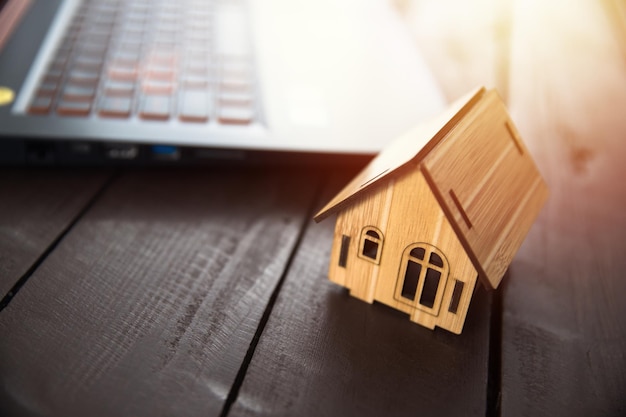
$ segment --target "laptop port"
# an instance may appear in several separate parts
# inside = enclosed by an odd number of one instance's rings
[[[237,161],[241,161],[245,160],[247,155],[245,151],[240,150],[222,149],[214,149],[205,148],[201,149],[197,149],[194,154],[195,158],[198,160],[222,160]]]
[[[95,142],[79,141],[67,141],[62,143],[58,149],[58,160],[63,163],[67,163],[73,165],[88,165],[102,163],[102,158],[101,145]]]
[[[137,145],[127,144],[106,144],[104,150],[105,156],[110,159],[119,160],[132,160],[136,159],[139,154],[139,149]]]
[[[46,165],[54,163],[56,159],[56,149],[55,144],[51,143],[39,142],[31,142],[26,144],[26,157],[27,163],[31,164],[42,165]]]
[[[75,142],[68,144],[67,149],[68,147],[68,152],[74,155],[85,156],[89,156],[95,153],[95,144],[87,142]]]
[[[180,159],[181,154],[180,150],[177,146],[167,145],[153,145],[151,148],[151,152],[153,160],[166,161],[176,161]]]

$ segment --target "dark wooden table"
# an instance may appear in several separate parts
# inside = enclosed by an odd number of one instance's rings
[[[49,170],[0,169],[0,395],[0,416],[258,416],[430,415],[475,416],[626,416],[626,30],[613,1],[483,1],[471,6],[448,0],[398,4],[451,100],[479,82],[499,89],[550,188],[550,199],[513,262],[501,288],[491,294],[479,287],[473,299],[462,336],[439,330],[431,331],[411,323],[406,316],[382,305],[362,303],[325,279],[334,221],[312,224],[311,214],[355,173],[353,169],[262,167],[179,170]]]

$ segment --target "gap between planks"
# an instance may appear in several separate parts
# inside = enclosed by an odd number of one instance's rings
[[[504,288],[508,283],[508,270],[504,278],[504,283],[493,293],[491,311],[489,330],[489,347],[487,381],[486,414],[487,417],[501,417],[502,369],[502,354],[503,294]]]
[[[322,192],[328,182],[326,176],[319,181],[313,197],[301,225],[296,241],[278,281],[270,297],[251,342],[226,399],[219,417],[226,417],[235,403],[241,388],[259,342],[267,324],[277,299],[294,260],[300,248],[305,233],[310,226],[314,215],[321,202]]]
[[[74,227],[95,204],[101,197],[104,193],[118,177],[117,172],[110,175],[104,182],[93,196],[88,200],[84,206],[59,234],[46,248],[21,277],[15,283],[3,297],[0,301],[0,312],[6,308],[24,285],[39,267],[56,248]]]

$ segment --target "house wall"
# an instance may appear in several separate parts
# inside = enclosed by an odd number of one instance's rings
[[[476,281],[477,273],[420,171],[416,169],[399,177],[372,191],[369,196],[361,198],[338,215],[335,231],[329,274],[330,280],[350,289],[351,295],[370,303],[376,300],[410,315],[411,320],[431,329],[438,326],[456,333],[461,332]],[[442,274],[435,302],[432,309],[419,304],[419,289],[414,302],[401,297],[402,280],[406,266],[406,257],[411,245],[422,242],[427,249],[427,257],[430,249],[443,254],[446,274]],[[359,256],[363,246],[362,230],[368,226],[374,227],[383,234],[378,265],[367,257]],[[456,313],[448,312],[449,308],[457,280],[463,283]],[[343,236],[349,236],[350,240],[345,257],[345,267],[339,266]]]

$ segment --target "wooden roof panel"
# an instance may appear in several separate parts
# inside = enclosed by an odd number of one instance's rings
[[[394,173],[401,167],[410,162],[418,162],[427,155],[436,145],[464,116],[480,99],[485,91],[484,86],[475,89],[449,106],[447,110],[443,112],[437,117],[425,123],[420,124],[396,139],[377,156],[314,217],[317,223],[343,207],[363,192]]]
[[[547,195],[547,189],[529,154],[518,137],[503,103],[495,91],[490,91],[455,128],[454,133],[441,142],[435,151],[423,159],[423,168],[437,196],[481,276],[484,284],[491,288],[498,286],[506,269],[535,219]]]

